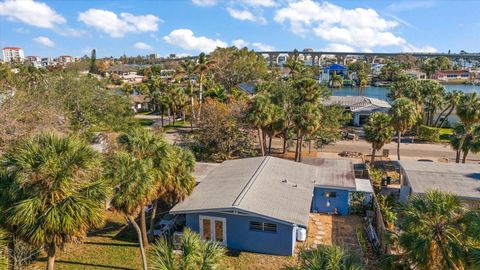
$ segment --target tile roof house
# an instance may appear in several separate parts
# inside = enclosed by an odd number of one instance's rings
[[[307,228],[310,212],[336,213],[342,215],[349,215],[350,192],[357,192],[357,182],[355,178],[352,163],[347,160],[327,160],[317,159],[307,160],[307,164],[271,157],[255,157],[224,162],[210,171],[197,186],[192,195],[182,202],[173,207],[170,212],[174,214],[185,214],[187,226],[199,233],[202,238],[219,242],[231,249],[244,250],[255,252],[289,256],[293,254],[297,238],[296,234],[298,230]],[[365,182],[358,185],[362,192],[365,192]]]
[[[353,115],[353,123],[355,126],[359,126],[363,124],[371,113],[376,112],[387,112],[392,106],[386,101],[375,98],[373,98],[362,96],[332,96],[330,97],[322,103],[327,106],[332,105],[337,105],[344,108],[345,110],[350,111]]]

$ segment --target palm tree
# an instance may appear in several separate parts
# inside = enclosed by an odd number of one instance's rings
[[[446,269],[475,269],[480,266],[479,261],[472,260],[478,252],[480,240],[478,234],[478,224],[480,220],[478,212],[466,210],[459,199],[451,194],[433,190],[421,195],[413,195],[406,206],[401,210],[402,220],[400,224],[401,233],[397,236],[401,250],[400,254],[387,256],[382,262],[384,266],[382,269],[423,269],[427,270]]]
[[[273,117],[273,113],[274,113],[272,109],[273,105],[271,101],[271,97],[270,94],[261,92],[263,93],[258,94],[253,98],[250,110],[247,116],[248,121],[257,127],[258,137],[262,156],[265,156],[265,149],[264,142],[263,129],[272,122]]]
[[[445,97],[445,102],[446,100],[447,105],[444,109],[439,115],[434,125],[440,128],[442,127],[455,108],[457,107],[463,94],[463,92],[459,90],[453,90],[452,92],[448,92]],[[440,124],[438,125],[437,126],[438,122],[443,115],[444,117]],[[444,114],[445,112],[446,112],[445,116]]]
[[[470,93],[462,96],[459,103],[457,107],[457,112],[456,110],[457,115],[460,119],[465,128],[465,131],[461,138],[457,152],[456,163],[460,163],[460,158],[459,151],[463,150],[463,145],[467,137],[472,131],[472,127],[476,124],[480,123],[480,99],[476,93]]]
[[[174,253],[172,245],[165,239],[161,239],[152,247],[151,254],[152,269],[157,270],[178,270],[201,269],[205,270],[212,269],[217,269],[225,255],[225,249],[215,242],[201,240],[199,235],[187,228],[184,231],[181,245],[182,255],[178,256]]]
[[[48,255],[47,270],[53,270],[57,250],[69,242],[75,242],[85,237],[88,230],[99,226],[104,223],[107,187],[103,181],[99,180],[100,155],[84,141],[76,137],[62,137],[51,134],[43,134],[19,144],[5,154],[1,163],[1,168],[6,174],[3,191],[7,196],[0,199],[0,203],[5,210],[2,214],[3,225],[16,236],[34,246],[44,246]]]
[[[472,129],[471,134],[467,135],[464,143],[462,149],[459,150],[461,138],[465,134],[466,130],[464,124],[458,124],[454,126],[453,132],[454,130],[453,135],[450,140],[450,144],[456,152],[459,157],[463,151],[462,163],[465,163],[467,157],[470,152],[475,153],[480,152],[480,125],[475,125]]]
[[[196,118],[195,115],[195,108],[194,95],[195,95],[193,87],[192,79],[193,75],[195,72],[195,62],[191,60],[187,60],[180,63],[180,68],[177,73],[185,75],[189,78],[188,79],[187,89],[186,93],[190,99],[191,115],[190,120],[191,124],[191,128],[193,131],[193,124]]]
[[[293,270],[295,269],[302,270],[315,270],[319,269],[326,270],[359,270],[363,269],[359,258],[353,255],[346,254],[342,248],[335,246],[320,245],[316,248],[308,251],[308,249],[300,251],[299,258],[299,262],[297,267],[289,268]]]
[[[193,173],[195,166],[195,158],[192,152],[178,146],[170,146],[168,149],[168,161],[161,159],[157,159],[156,162],[160,162],[157,167],[163,166],[164,168],[159,171],[159,175],[162,179],[162,185],[159,186],[156,198],[153,202],[153,208],[151,212],[150,227],[150,239],[154,239],[154,225],[158,202],[160,199],[169,204],[174,205],[183,200],[189,195],[191,194],[196,183]]]
[[[286,61],[283,66],[290,69],[290,71],[289,75],[291,76],[292,80],[296,80],[298,76],[302,71],[304,67],[304,63],[303,63],[299,60],[298,60],[294,57],[295,58],[291,58]]]
[[[422,100],[424,112],[424,123],[430,126],[432,125],[434,115],[438,108],[444,103],[445,89],[441,84],[435,81],[429,80],[424,80],[419,83],[420,94],[421,94],[423,100]]]
[[[405,98],[398,98],[393,104],[390,110],[391,120],[391,124],[397,133],[397,156],[400,161],[400,146],[402,133],[403,133],[412,127],[415,123],[417,119],[417,112],[414,104],[409,99]]]
[[[372,154],[370,163],[373,168],[376,151],[380,150],[385,144],[390,142],[392,138],[393,134],[393,129],[391,125],[391,117],[387,114],[379,112],[371,113],[367,123],[363,127],[365,133],[365,137],[366,141],[372,143]]]
[[[207,58],[205,53],[201,53],[199,56],[197,64],[195,68],[195,72],[200,75],[199,76],[199,104],[198,115],[197,117],[199,121],[201,116],[201,111],[203,99],[203,86],[205,75],[210,69],[214,63],[213,61],[209,61]]]
[[[168,148],[170,147],[165,141],[162,135],[159,135],[140,127],[130,130],[130,131],[119,136],[118,140],[124,151],[133,157],[137,161],[145,163],[151,171],[146,172],[151,180],[150,187],[153,191],[163,188],[169,181],[165,179],[170,176],[173,169],[170,152]],[[146,224],[146,215],[145,206],[140,209],[140,227],[142,235],[142,240],[143,246],[147,247],[148,243]],[[150,196],[143,197],[147,202],[145,205],[156,199],[157,193],[153,192],[147,194]]]
[[[137,234],[142,260],[144,270],[148,270],[144,246],[145,243],[143,239],[145,235],[134,218],[140,213],[156,194],[156,182],[152,172],[154,171],[151,159],[138,159],[132,154],[124,152],[117,152],[112,155],[107,162],[109,166],[105,177],[110,180],[115,188],[110,203],[113,209],[125,215],[128,222],[132,224]]]

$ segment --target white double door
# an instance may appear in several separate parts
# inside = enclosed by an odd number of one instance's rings
[[[223,245],[226,245],[226,220],[225,218],[206,216],[199,216],[200,234],[201,238],[208,241],[215,241]]]

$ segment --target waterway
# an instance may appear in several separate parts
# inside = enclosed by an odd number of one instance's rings
[[[363,96],[385,100],[387,100],[387,94],[389,90],[385,87],[380,87],[371,86],[363,88],[350,87],[346,87],[335,89],[331,89],[332,95],[337,96]],[[458,84],[454,85],[450,85],[446,84],[445,87],[446,91],[459,90],[464,91],[462,92],[468,93],[477,92],[477,94],[480,94],[480,86],[478,85],[475,86],[471,85]]]

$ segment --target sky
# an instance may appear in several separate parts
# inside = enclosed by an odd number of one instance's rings
[[[164,56],[174,53],[178,55],[197,55],[201,52],[209,53],[217,47],[237,46],[262,51],[312,48],[316,51],[402,52],[458,52],[462,50],[469,52],[480,52],[480,1],[439,0],[393,1],[380,0],[368,1],[274,0],[139,0],[134,1],[108,0],[17,0],[0,0],[0,47],[14,46],[23,48],[26,55],[49,56],[55,57],[62,55],[83,56],[95,48],[98,57],[119,56],[125,54],[129,56],[144,55],[154,53]]]

